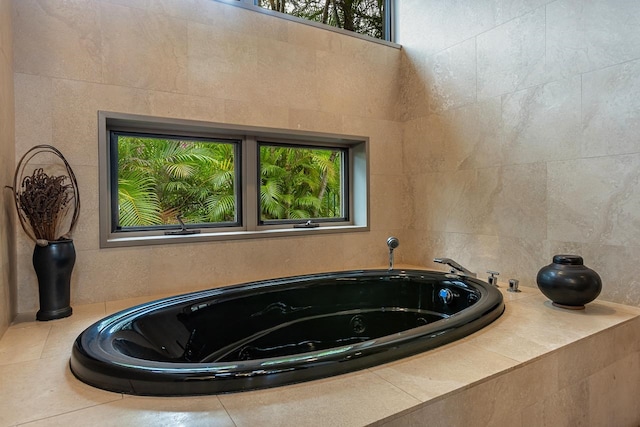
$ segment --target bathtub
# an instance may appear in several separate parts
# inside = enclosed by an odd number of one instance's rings
[[[344,373],[373,366],[425,351],[473,333],[497,319],[504,310],[503,295],[494,287],[477,279],[439,272],[416,270],[362,270],[300,276],[255,282],[196,292],[151,302],[127,309],[98,321],[79,335],[73,346],[70,367],[76,377],[93,386],[116,392],[139,395],[187,395],[212,394],[265,388],[311,380]]]

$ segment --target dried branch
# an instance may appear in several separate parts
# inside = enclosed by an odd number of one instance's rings
[[[48,176],[42,168],[34,169],[33,175],[24,177],[18,193],[18,200],[19,206],[30,225],[37,239],[52,241],[57,239],[56,233],[69,207],[74,195],[72,184],[64,184],[70,179],[66,176]]]
[[[54,147],[46,145],[41,145],[31,148],[21,159],[15,172],[13,191],[19,219],[22,227],[29,237],[38,244],[43,244],[63,238],[69,238],[76,224],[79,212],[80,202],[76,178],[64,156]],[[24,170],[27,164],[37,155],[42,153],[52,153],[61,160],[66,168],[67,175],[59,175],[47,174],[43,168],[34,168],[32,175],[25,175]]]

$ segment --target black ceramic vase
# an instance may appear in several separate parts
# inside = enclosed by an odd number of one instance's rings
[[[542,293],[552,301],[553,305],[558,307],[578,310],[584,309],[586,304],[592,301],[600,294],[602,287],[601,278],[595,271],[585,266],[582,257],[575,255],[555,255],[553,258],[553,263],[542,268],[537,275],[537,284]]]
[[[36,315],[37,320],[45,321],[67,317],[73,313],[70,304],[70,280],[76,257],[75,249],[71,238],[66,240],[50,241],[47,246],[36,245],[33,255],[33,264],[38,280],[40,309]]]

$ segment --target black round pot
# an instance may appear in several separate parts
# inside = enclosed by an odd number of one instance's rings
[[[33,255],[33,265],[38,278],[40,310],[36,314],[37,320],[45,321],[67,317],[73,313],[70,304],[70,280],[76,257],[75,248],[71,239],[55,241],[50,241],[47,246],[36,245]]]
[[[601,279],[597,272],[585,266],[582,257],[575,255],[555,255],[553,258],[553,263],[542,268],[537,275],[537,283],[539,288],[544,295],[551,300],[554,306],[571,309],[585,309],[584,305],[592,301],[600,294],[602,287]]]

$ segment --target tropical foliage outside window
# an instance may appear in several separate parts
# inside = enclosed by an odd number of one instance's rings
[[[236,157],[238,141],[193,139],[121,132],[112,132],[112,141],[117,147],[117,200],[113,214],[114,229],[133,229],[178,226],[178,215],[184,223],[204,225],[239,225],[236,164],[240,163]],[[260,221],[264,223],[285,220],[296,222],[300,220],[346,220],[346,213],[343,204],[343,169],[346,157],[346,149],[336,148],[294,147],[269,143],[259,145],[260,169]]]
[[[260,7],[284,13],[312,21],[324,24],[380,39],[385,39],[384,23],[385,8],[387,1],[383,0],[257,0],[256,4]]]
[[[343,149],[331,149],[300,147],[291,147],[268,144],[260,144],[260,209],[261,221],[294,219],[345,219],[346,215],[342,206],[342,181],[344,160],[346,155]]]
[[[237,142],[193,139],[181,139],[135,134],[113,133],[112,137],[117,145],[117,215],[113,215],[118,221],[116,227],[142,227],[178,224],[177,216],[181,215],[182,220],[186,223],[232,223],[237,221],[237,209],[235,157]]]

